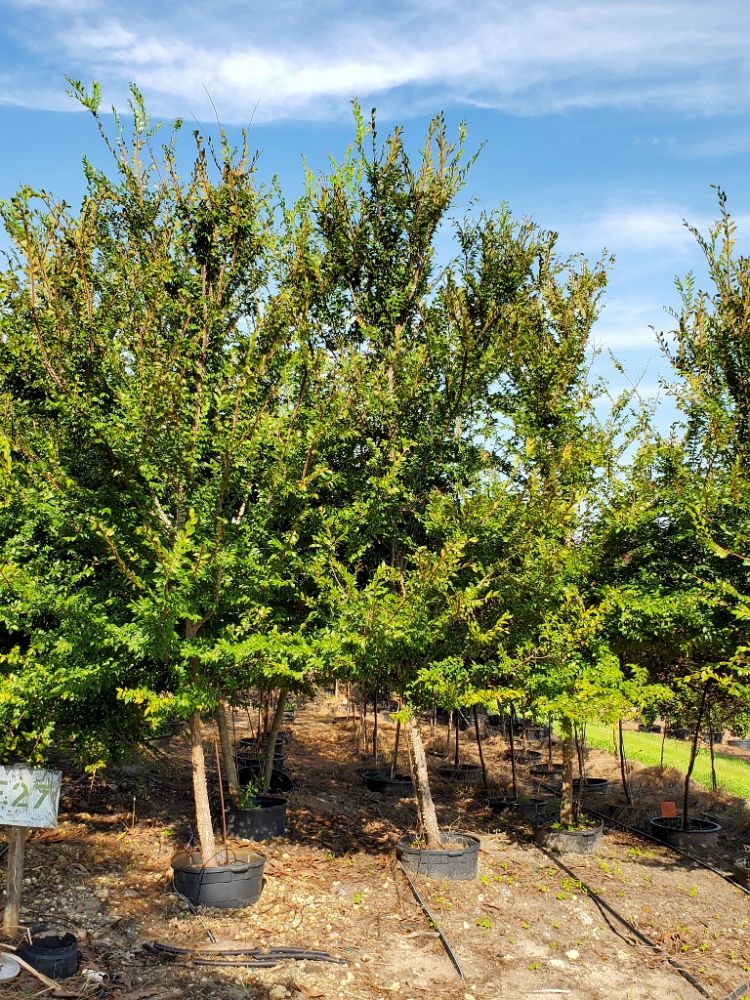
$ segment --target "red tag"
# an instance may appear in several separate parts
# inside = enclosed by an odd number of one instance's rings
[[[676,803],[673,801],[662,801],[660,804],[662,818],[676,818],[677,814]]]

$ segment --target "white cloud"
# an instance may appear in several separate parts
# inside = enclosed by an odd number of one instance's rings
[[[461,101],[523,113],[562,111],[581,107],[644,106],[706,112],[729,110],[750,99],[750,25],[745,0],[724,0],[720,17],[708,0],[611,0],[607,4],[593,0],[475,0],[471,5],[450,0],[364,0],[354,5],[338,0],[257,0],[252,5],[221,1],[210,11],[195,2],[124,5],[121,0],[91,1],[84,21],[72,11],[82,11],[78,0],[13,0],[10,33],[17,46],[16,73],[21,84],[29,70],[22,57],[32,51],[37,59],[31,70],[37,78],[41,72],[99,78],[114,101],[120,101],[127,81],[134,80],[145,90],[151,107],[162,114],[182,113],[186,107],[207,109],[204,87],[209,90],[224,120],[245,120],[258,101],[260,120],[296,115],[311,117],[346,114],[348,98],[356,94],[368,99],[401,92],[400,106],[407,111],[429,94],[431,105]]]

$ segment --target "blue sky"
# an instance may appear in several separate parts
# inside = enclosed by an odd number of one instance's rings
[[[487,208],[506,200],[517,215],[531,214],[542,226],[560,232],[560,248],[596,257],[605,247],[617,257],[595,340],[617,354],[646,395],[656,392],[664,366],[649,327],[670,328],[664,306],[676,305],[673,278],[701,265],[683,218],[704,229],[715,215],[714,183],[727,190],[745,248],[750,224],[750,12],[748,1],[636,0],[424,0],[248,0],[244,3],[122,3],[109,0],[0,0],[0,130],[5,142],[0,164],[0,197],[8,197],[23,181],[73,200],[80,191],[80,153],[98,148],[93,124],[66,95],[65,75],[102,82],[105,104],[124,108],[129,81],[138,83],[153,114],[213,125],[214,115],[207,91],[229,130],[252,122],[251,139],[262,152],[263,170],[279,173],[287,185],[301,182],[301,156],[322,167],[328,154],[340,155],[351,135],[350,100],[356,95],[366,108],[377,106],[382,126],[401,123],[417,145],[431,114],[443,109],[451,125],[466,120],[471,143],[486,142],[466,190]]]

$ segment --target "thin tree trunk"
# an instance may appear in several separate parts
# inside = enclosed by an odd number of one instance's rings
[[[392,782],[395,778],[400,738],[401,722],[397,720],[395,737],[395,741],[390,772],[390,779]]]
[[[438,849],[442,847],[437,818],[430,788],[425,752],[418,721],[414,716],[410,716],[407,725],[407,736],[410,752],[410,764],[415,792],[417,810],[419,823],[424,836],[427,849]]]
[[[270,692],[267,692],[265,698],[264,713],[263,732],[264,736],[267,736],[269,729],[269,720],[271,696]]]
[[[279,692],[278,699],[272,722],[271,729],[266,742],[266,752],[263,779],[262,789],[265,793],[269,790],[272,776],[275,751],[278,734],[282,724],[287,691],[287,688],[281,688]]]
[[[710,759],[712,782],[712,789],[716,792],[718,785],[715,764],[714,739],[714,734],[712,720],[711,706],[709,702],[706,707],[708,726]]]
[[[509,737],[511,760],[512,788],[512,793],[515,801],[518,797],[515,753],[514,732],[514,714],[513,703],[509,704]],[[500,713],[500,704],[498,700],[498,710]]]
[[[573,795],[573,764],[575,749],[572,727],[569,719],[563,718],[561,724],[562,750],[563,768],[561,794],[561,823],[568,826],[574,822]]]
[[[627,774],[623,735],[623,729],[622,720],[618,719],[619,752],[621,777],[623,788],[627,804],[630,806],[632,805],[632,796]]]
[[[378,760],[378,701],[377,688],[373,695],[373,702],[374,718],[372,742],[373,748],[373,756],[375,765],[377,768]]]
[[[208,794],[202,724],[199,713],[195,713],[190,719],[191,751],[192,778],[197,832],[203,864],[209,864],[216,858],[216,848]]]
[[[25,842],[27,830],[23,827],[9,826],[7,830],[8,848],[6,899],[3,918],[3,934],[7,937],[14,937],[19,929],[24,873]]]
[[[664,769],[664,764],[665,746],[666,736],[668,725],[666,717],[663,720],[663,724],[661,745],[660,754],[660,772],[663,773]]]
[[[239,786],[235,755],[229,732],[227,703],[222,699],[217,707],[217,720],[224,768],[230,799],[236,805],[239,790]]]
[[[688,767],[685,779],[684,790],[683,807],[682,828],[686,831],[689,827],[689,802],[690,782],[697,754],[699,736],[700,728],[703,717],[707,694],[707,685],[704,684],[701,695],[695,729],[691,746],[691,750]]]
[[[552,737],[552,717],[551,713],[548,717],[548,761],[550,768],[552,765],[553,750]]]
[[[431,725],[431,735],[434,740],[436,731],[437,717],[437,707],[433,706],[432,712]]]
[[[481,740],[477,707],[473,705],[473,712],[476,738],[482,773],[483,786],[487,790],[488,785],[486,764],[484,758]]]
[[[453,712],[449,711],[447,714],[448,721],[447,722],[447,739],[446,744],[445,757],[448,758],[449,757],[451,742],[452,732],[452,728]]]
[[[582,747],[577,724],[574,724],[573,729],[574,738],[579,770],[579,778],[581,782],[583,782],[584,776],[584,767]]]

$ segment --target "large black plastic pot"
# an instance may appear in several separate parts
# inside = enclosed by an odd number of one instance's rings
[[[437,770],[439,775],[445,780],[450,782],[470,784],[476,784],[482,782],[482,769],[480,765],[468,763],[459,763],[459,765],[451,764],[443,764],[438,766]]]
[[[554,829],[548,824],[536,827],[534,831],[534,839],[538,845],[558,853],[587,854],[595,853],[601,842],[604,824],[600,823],[595,827],[590,827],[577,830]]]
[[[734,880],[750,889],[750,856],[736,859],[733,864],[733,876]]]
[[[516,751],[515,756],[515,761],[517,765],[534,765],[539,763],[543,757],[541,751],[527,750],[525,751]],[[506,759],[510,760],[511,758],[509,751],[506,755]]]
[[[227,812],[227,830],[232,836],[242,839],[259,841],[285,835],[287,800],[282,798],[269,796],[260,796],[253,799],[251,808],[240,808],[230,807]]]
[[[583,795],[588,796],[597,794],[601,795],[607,792],[609,784],[608,779],[593,777],[586,777],[581,785],[581,779],[573,779],[573,792],[576,796],[582,791]]]
[[[682,850],[690,851],[691,849],[709,847],[717,843],[721,827],[717,822],[705,819],[691,819],[687,829],[683,829],[682,817],[652,817],[649,821],[649,831],[653,836]]]
[[[75,974],[78,962],[78,943],[76,938],[70,931],[59,934],[43,928],[32,928],[30,934],[31,942],[25,940],[18,950],[19,956],[41,973],[56,980],[64,979]]]
[[[480,840],[475,836],[463,833],[441,832],[440,836],[443,844],[451,845],[443,849],[429,849],[416,845],[414,837],[408,836],[400,839],[397,844],[396,853],[404,868],[411,872],[433,879],[450,880],[473,880],[477,875]]]
[[[684,727],[677,727],[673,728],[668,728],[666,735],[671,738],[681,740],[688,738],[689,733],[688,729]]]
[[[230,859],[226,864],[201,864],[200,852],[181,851],[172,858],[174,889],[194,904],[220,908],[242,908],[256,901],[262,893],[265,858],[255,852],[246,850],[229,851]]]
[[[647,723],[640,723],[638,726],[638,730],[642,732],[653,733],[661,733],[661,726],[655,723],[651,724]]]
[[[489,807],[495,812],[501,812],[516,822],[534,824],[541,824],[554,821],[559,818],[560,808],[559,799],[539,797],[515,799],[509,794],[491,797],[488,801]]]
[[[238,769],[238,780],[240,785],[244,785],[252,782],[256,780],[262,775],[264,766],[263,762],[249,761]],[[271,775],[270,788],[270,792],[288,792],[292,791],[294,786],[291,777],[279,769],[274,768]]]
[[[538,764],[530,767],[530,774],[542,781],[546,781],[554,784],[562,781],[563,764]]]
[[[238,752],[236,760],[238,769],[246,767],[253,767],[258,769],[258,773],[262,773],[265,766],[265,758],[259,756],[252,751]],[[285,764],[285,760],[283,752],[274,754],[273,761],[273,769],[278,770],[283,770]]]
[[[364,777],[364,785],[371,791],[383,794],[402,797],[410,796],[413,791],[411,776],[397,772],[391,780],[390,770],[375,770],[367,773]]]

